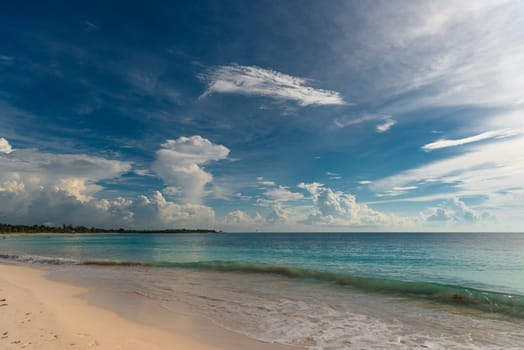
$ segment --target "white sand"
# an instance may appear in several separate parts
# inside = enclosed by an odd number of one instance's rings
[[[127,320],[110,311],[89,304],[77,295],[87,292],[84,289],[48,280],[43,276],[44,272],[32,268],[0,264],[0,349],[7,349],[127,349],[199,349],[208,350],[220,348],[195,339],[189,335],[160,329]]]

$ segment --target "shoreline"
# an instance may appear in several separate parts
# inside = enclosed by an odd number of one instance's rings
[[[168,327],[164,328],[149,322],[139,322],[114,311],[90,302],[89,298],[90,290],[65,282],[52,280],[46,277],[46,271],[31,267],[0,263],[0,348],[5,349],[99,349],[197,349],[208,350],[257,348],[261,350],[286,349],[290,348],[276,344],[264,343],[232,332],[217,326],[211,328],[202,321],[184,316],[183,325],[180,320],[173,322],[179,328]],[[148,318],[155,317],[150,311]]]

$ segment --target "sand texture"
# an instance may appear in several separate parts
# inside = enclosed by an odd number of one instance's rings
[[[44,272],[32,268],[0,264],[0,349],[157,349],[218,349],[219,347],[204,343],[188,335],[160,329],[127,320],[112,312],[92,305],[78,296],[87,291],[85,289],[48,280],[44,276]]]

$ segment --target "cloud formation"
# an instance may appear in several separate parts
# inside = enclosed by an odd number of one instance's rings
[[[523,27],[520,19],[524,13],[524,5],[518,1],[484,1],[480,2],[428,1],[407,4],[401,1],[389,1],[377,6],[361,5],[359,21],[361,25],[356,33],[354,24],[347,20],[348,14],[356,11],[351,4],[345,11],[339,11],[335,20],[347,34],[334,43],[347,62],[353,62],[352,69],[354,73],[364,77],[363,99],[369,96],[376,100],[378,95],[393,102],[386,109],[398,113],[427,107],[460,105],[503,106],[514,106],[523,103],[524,82],[521,76],[521,69],[524,59]],[[353,50],[355,41],[363,45],[361,50]]]
[[[356,118],[352,116],[348,116],[340,117],[334,119],[333,124],[336,128],[344,128],[350,126],[356,125],[372,121],[379,121],[390,120],[392,116],[385,114],[365,114],[361,116]]]
[[[486,211],[482,212],[477,211],[468,206],[462,201],[456,197],[454,197],[447,201],[445,206],[429,208],[426,212],[422,213],[423,218],[426,222],[442,224],[472,224],[487,220],[492,221],[495,217]]]
[[[512,194],[524,191],[524,156],[521,150],[524,149],[524,137],[515,137],[495,142],[476,145],[463,154],[436,161],[398,173],[374,182],[371,186],[375,191],[380,192],[396,187],[405,187],[417,186],[419,190],[435,185],[444,186],[445,190],[441,188],[440,192],[447,192],[447,197],[458,196],[480,196],[487,197],[487,204],[493,198],[497,198],[497,206],[510,205],[514,198]]]
[[[105,188],[99,183],[103,181],[117,179],[131,170],[132,163],[81,154],[55,154],[43,152],[33,149],[16,149],[9,153],[0,153],[0,222],[27,224],[49,224],[53,225],[68,224],[115,228],[122,227],[144,229],[183,227],[213,227],[215,223],[215,214],[213,209],[204,205],[187,203],[181,204],[166,200],[160,192],[156,191],[150,196],[142,195],[132,199],[120,197],[112,198],[99,198]],[[219,157],[220,153],[213,156],[208,154],[207,158]]]
[[[308,225],[315,224],[328,224],[338,226],[382,226],[394,223],[400,221],[394,217],[369,208],[366,204],[358,203],[355,196],[344,192],[336,191],[317,182],[311,183],[301,183],[297,186],[307,191],[311,196],[313,207],[306,219],[301,222]]]
[[[317,89],[307,85],[310,81],[308,79],[296,77],[275,71],[252,66],[229,65],[231,66],[220,66],[212,71],[204,77],[208,82],[208,87],[203,97],[213,93],[222,93],[252,95],[264,96],[282,100],[289,100],[297,102],[300,106],[321,105],[342,105],[346,103],[338,92],[329,90]]]
[[[295,201],[303,199],[304,197],[302,193],[294,192],[290,191],[287,187],[283,186],[278,186],[278,187],[270,189],[264,192],[264,195],[272,201],[276,202],[280,202]]]
[[[8,141],[4,138],[0,138],[0,153],[5,153],[7,154],[11,152],[12,150],[12,148]]]
[[[101,188],[97,183],[102,180],[116,178],[127,172],[131,169],[131,163],[82,154],[55,154],[42,152],[32,149],[16,149],[7,154],[0,155],[0,182],[9,183],[17,183],[28,191],[44,188],[53,188],[58,191],[62,191],[82,201],[87,199]]]
[[[206,184],[210,183],[213,178],[212,174],[204,170],[203,165],[213,161],[217,161],[227,159],[230,151],[226,146],[214,144],[201,136],[196,135],[189,137],[181,137],[175,140],[167,140],[156,153],[156,159],[153,165],[153,169],[164,182],[168,186],[179,191],[186,202],[196,204],[200,203],[204,194]]]
[[[422,149],[426,151],[430,151],[443,148],[454,147],[475,142],[491,139],[500,139],[509,137],[517,135],[522,133],[523,131],[519,129],[503,129],[501,130],[495,130],[486,132],[476,135],[460,139],[451,140],[445,139],[441,139],[431,143],[422,146]]]
[[[382,123],[377,125],[376,127],[376,131],[379,133],[383,133],[389,131],[396,123],[396,121],[392,119],[387,119]]]

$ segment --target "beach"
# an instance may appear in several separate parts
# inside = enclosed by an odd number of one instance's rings
[[[264,350],[305,349],[311,350],[332,349],[424,349],[477,350],[522,349],[524,345],[524,286],[521,278],[524,236],[513,234],[428,234],[248,233],[233,234],[190,234],[16,235],[0,240],[0,300],[0,320],[1,348],[60,349],[64,348],[139,349],[245,349]]]
[[[227,331],[215,328],[205,341],[192,336],[191,332],[197,332],[198,323],[188,321],[181,331],[153,326],[132,321],[122,317],[111,311],[91,304],[80,296],[86,293],[87,289],[46,279],[44,271],[30,267],[0,264],[0,348],[5,349],[147,349],[199,349],[206,350],[251,348],[264,349],[283,349],[284,347],[259,342],[255,345],[252,339],[241,339]],[[235,338],[235,343],[226,340],[230,337]]]

